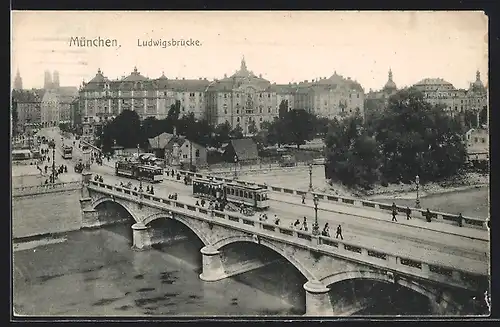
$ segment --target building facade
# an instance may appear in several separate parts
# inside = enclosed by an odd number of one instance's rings
[[[482,110],[488,111],[487,91],[481,80],[479,70],[476,73],[476,80],[472,83],[470,83],[469,89],[456,89],[451,83],[439,78],[427,78],[422,80],[413,86],[415,88],[423,93],[425,99],[432,104],[437,105],[439,104],[444,106],[444,110],[452,116],[467,111],[473,111],[477,116],[479,122],[479,115]]]
[[[303,109],[318,116],[331,119],[335,118],[340,119],[359,113],[363,118],[364,114],[364,90],[358,82],[349,77],[345,78],[336,72],[329,78],[323,77],[310,81],[306,81],[296,84],[297,88],[294,95],[294,107],[298,109]]]
[[[477,161],[489,161],[489,134],[488,129],[485,125],[481,128],[471,129],[465,134],[465,141],[467,153],[467,157],[468,161],[472,162]]]
[[[13,104],[15,103],[17,109],[18,121],[17,121],[19,128],[27,125],[39,125],[41,122],[41,99],[43,96],[43,90],[14,90],[12,93],[12,100]]]
[[[206,119],[212,126],[228,122],[232,128],[240,126],[245,134],[249,133],[249,126],[254,123],[258,130],[263,122],[272,120],[279,115],[279,106],[283,101],[287,101],[287,110],[300,108],[324,117],[343,117],[358,111],[363,112],[364,94],[362,87],[355,81],[336,74],[329,78],[317,79],[316,81],[282,85],[274,84],[249,70],[243,57],[239,69],[233,75],[211,81],[205,79],[169,79],[163,74],[159,78],[151,79],[141,75],[135,68],[129,76],[114,80],[106,78],[100,69],[92,80],[83,84],[79,92],[80,110],[85,133],[93,133],[95,126],[115,117],[124,110],[135,110],[143,120],[148,117],[165,118],[171,105],[179,100],[181,107],[181,115],[191,113],[198,119]]]

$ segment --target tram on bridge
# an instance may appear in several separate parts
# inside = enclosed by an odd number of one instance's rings
[[[218,200],[223,199],[239,205],[243,204],[247,207],[250,207],[256,210],[264,210],[269,208],[269,201],[266,189],[255,185],[244,185],[236,183],[226,183],[204,178],[197,178],[192,181],[193,189],[193,196],[201,198],[206,198],[210,200]]]
[[[154,183],[160,183],[163,179],[163,169],[156,166],[146,165],[139,162],[125,161],[118,161],[115,165],[115,175],[120,176],[127,177],[139,180],[142,180]]]

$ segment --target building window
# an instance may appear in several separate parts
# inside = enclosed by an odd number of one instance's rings
[[[268,109],[268,113],[271,113],[271,107],[269,105]]]
[[[224,110],[225,115],[227,115],[228,111],[227,113],[227,109]]]
[[[261,116],[259,120],[260,120],[261,123],[263,120],[263,118]]]
[[[224,98],[227,98],[227,94],[224,94]]]
[[[482,143],[485,143],[485,138],[480,139],[482,140]]]
[[[187,157],[186,153],[185,155],[184,153],[183,158],[186,159]]]
[[[474,139],[475,144],[476,143],[478,142],[478,138],[476,136]]]
[[[358,92],[357,97],[358,98],[360,98],[360,94]]]
[[[240,122],[240,118],[238,116],[236,121],[239,122]]]
[[[196,149],[195,153],[195,157],[198,157],[196,158],[200,157],[200,153],[199,149]]]
[[[236,97],[239,98],[239,93],[238,94],[237,92]]]
[[[237,114],[239,114],[239,109],[237,109]]]
[[[262,98],[262,93],[261,94],[260,92],[259,97]]]
[[[268,97],[269,99],[271,97],[269,92]]]

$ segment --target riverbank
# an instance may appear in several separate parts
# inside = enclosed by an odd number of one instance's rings
[[[373,200],[393,198],[404,199],[416,199],[416,187],[415,183],[411,184],[406,184],[402,183],[383,186],[379,184],[374,185],[371,190],[363,190],[355,188],[349,188],[343,185],[336,183],[330,183],[328,193],[334,193],[338,195],[356,197]],[[463,191],[476,188],[489,187],[489,174],[481,174],[474,172],[470,172],[463,175],[445,181],[422,184],[419,187],[419,197],[422,198],[432,195]]]

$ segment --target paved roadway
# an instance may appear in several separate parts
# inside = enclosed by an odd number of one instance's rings
[[[390,214],[371,209],[355,208],[340,204],[319,202],[318,219],[321,230],[327,221],[330,226],[330,234],[334,237],[337,224],[342,224],[344,240],[365,247],[370,246],[382,252],[392,253],[411,258],[437,264],[447,263],[454,267],[460,268],[466,267],[470,271],[484,274],[488,273],[489,250],[488,233],[484,231],[470,228],[465,228],[436,222],[428,223],[419,219],[414,219],[407,221],[404,215],[399,215],[398,222],[391,222]],[[270,192],[271,205],[267,213],[271,224],[275,214],[279,217],[282,225],[289,226],[298,218],[302,223],[303,216],[307,217],[309,229],[314,219],[314,210],[309,198],[304,205],[300,203],[300,198],[292,196]],[[155,195],[164,196],[176,192],[180,201],[194,205],[198,199],[193,198],[191,186],[184,185],[165,176],[165,180],[159,184],[154,184]],[[138,182],[130,179],[114,176],[114,170],[111,165],[106,163],[102,166],[92,165],[91,171],[104,176],[104,183],[117,184],[130,181],[138,186]],[[143,183],[144,190],[151,183]]]

